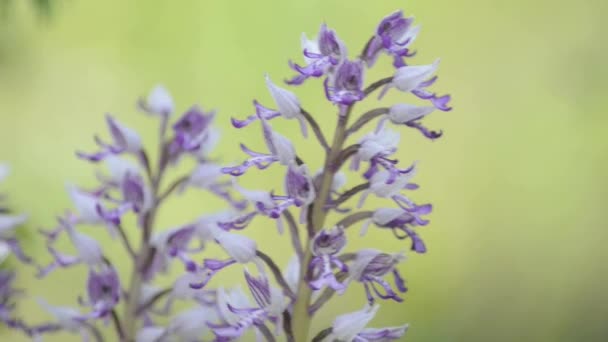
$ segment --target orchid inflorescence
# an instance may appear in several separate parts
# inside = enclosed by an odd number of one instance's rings
[[[312,114],[305,110],[294,93],[274,83],[267,74],[265,81],[275,106],[268,107],[254,100],[254,115],[231,120],[237,130],[260,124],[267,151],[255,151],[243,144],[239,145],[248,158],[238,165],[220,165],[218,159],[209,157],[220,136],[212,124],[216,114],[193,106],[172,124],[173,99],[161,85],[139,101],[139,109],[159,120],[158,158],[153,162],[138,133],[110,115],[106,116],[111,142],[95,137],[99,149],[93,153],[77,152],[81,159],[106,165],[107,172],[98,174],[99,187],[87,190],[73,186],[67,187],[75,209],[59,217],[57,228],[42,231],[53,261],[37,270],[41,278],[58,269],[80,265],[87,269],[86,298],[77,298],[80,308],[58,307],[40,299],[40,304],[57,318],[53,322],[34,325],[13,318],[9,311],[0,311],[2,322],[35,338],[51,332],[65,330],[101,340],[98,321],[111,322],[120,341],[197,341],[211,333],[217,342],[239,340],[252,330],[260,340],[273,341],[280,337],[292,341],[384,341],[401,339],[409,325],[381,328],[366,327],[379,309],[378,300],[402,301],[407,286],[398,268],[406,253],[367,249],[346,253],[348,228],[361,223],[360,236],[366,235],[370,225],[392,232],[397,239],[409,239],[411,252],[426,253],[426,247],[416,230],[427,224],[432,205],[415,203],[404,193],[419,188],[412,180],[417,170],[416,164],[401,166],[394,157],[399,147],[399,133],[387,125],[412,127],[431,140],[443,135],[422,125],[422,119],[436,110],[449,111],[449,95],[439,96],[427,89],[435,83],[438,62],[414,67],[406,62],[414,53],[411,46],[420,30],[400,10],[384,18],[357,58],[350,59],[345,45],[333,30],[323,24],[315,40],[302,36],[304,65],[289,61],[296,74],[285,83],[296,86],[315,78],[323,78],[323,94],[337,110],[337,121],[332,139],[328,139]],[[157,230],[154,219],[167,198],[188,188],[204,189],[225,201],[228,209],[164,230]],[[269,254],[262,252],[255,241],[239,232],[263,216],[275,221],[280,235],[288,230],[294,255],[283,271]],[[331,327],[309,336],[311,319],[333,296],[360,285],[367,293],[363,309],[336,317]],[[274,130],[270,122],[281,117],[297,121],[304,138],[312,131],[324,155],[324,164],[313,174],[290,139]],[[116,262],[86,230],[86,226],[103,227],[112,237],[121,241],[132,265],[131,279],[120,279]],[[238,177],[276,165],[284,170],[283,194],[240,186]],[[355,117],[356,103],[369,100],[377,90],[380,99],[393,88],[428,102],[424,107],[403,103],[373,109]],[[211,286],[218,272],[241,265],[250,297],[238,287]],[[364,76],[383,53],[393,58],[394,74],[364,86]],[[165,289],[156,286],[158,273],[167,273],[175,263],[183,263],[184,273]],[[191,173],[168,182],[167,171],[185,159],[195,160],[196,166]],[[197,264],[194,257],[210,243],[218,244],[228,256],[224,259],[207,258]],[[394,205],[373,210],[361,210],[368,196],[391,200]],[[76,249],[76,255],[66,255],[54,245],[64,235]],[[348,189],[343,167],[361,175],[361,183]],[[185,311],[174,313],[174,301],[191,302]],[[134,214],[136,227],[127,228],[125,216]],[[369,126],[373,126],[357,142],[346,143]],[[359,198],[355,209],[342,206],[355,196]],[[340,216],[332,225],[326,221],[330,212]],[[139,236],[137,247],[128,238],[135,230]],[[0,296],[8,296],[10,287],[0,285]]]

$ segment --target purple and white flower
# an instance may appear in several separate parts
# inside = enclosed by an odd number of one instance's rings
[[[94,319],[109,317],[110,313],[119,302],[121,297],[121,291],[122,291],[118,274],[112,265],[105,263],[96,269],[90,268],[87,283],[87,293],[88,299],[81,304],[91,307],[91,312],[85,316]]]
[[[218,339],[233,339],[240,338],[247,330],[264,326],[265,322],[268,321],[276,325],[277,329],[275,335],[282,326],[282,313],[286,308],[289,303],[279,289],[270,285],[267,278],[263,275],[255,277],[245,271],[245,278],[248,286],[257,306],[246,303],[246,300],[238,293],[230,298],[226,293],[222,292],[218,294],[218,304],[220,313],[225,321],[219,324],[210,323],[209,325]],[[259,339],[261,336],[259,330],[255,329]]]
[[[77,255],[75,256],[64,254],[58,251],[51,245],[47,246],[47,248],[55,260],[47,266],[39,270],[38,276],[43,277],[47,275],[52,271],[58,268],[64,268],[79,264],[85,264],[91,269],[96,269],[103,266],[105,263],[102,249],[97,240],[87,235],[76,230],[69,222],[61,221],[60,224],[67,233],[73,246],[77,250]]]
[[[188,178],[181,187],[180,191],[184,191],[185,187],[193,187],[206,190],[223,199],[234,208],[238,210],[244,210],[247,204],[245,200],[236,200],[230,192],[232,185],[231,181],[221,180],[225,175],[222,171],[222,166],[209,162],[204,162],[198,164],[194,170],[190,174]]]
[[[301,66],[290,61],[290,67],[300,74],[285,82],[291,85],[297,85],[301,84],[310,77],[318,78],[327,74],[347,56],[346,46],[337,36],[334,30],[329,29],[326,24],[322,24],[317,39],[314,41],[308,39],[303,32],[301,40],[303,53],[306,64],[305,66]]]
[[[101,161],[108,156],[126,153],[137,155],[141,154],[142,146],[141,138],[138,133],[134,130],[122,124],[111,115],[107,114],[106,117],[106,122],[112,139],[112,143],[107,143],[96,136],[95,140],[101,150],[94,153],[88,153],[78,152],[77,155],[82,158],[95,162]]]
[[[409,47],[414,41],[419,31],[419,26],[412,27],[413,17],[404,18],[402,10],[400,10],[389,15],[382,20],[378,26],[374,37],[369,41],[364,53],[364,57],[368,67],[372,67],[381,52],[385,52],[393,57],[393,66],[398,68],[405,65],[404,58],[413,56],[414,53],[410,51]]]
[[[156,85],[151,91],[145,99],[140,99],[139,103],[139,107],[147,113],[153,115],[168,116],[172,114],[174,110],[175,105],[172,97],[166,88],[162,85]]]
[[[295,161],[296,157],[296,152],[290,140],[273,130],[265,118],[258,113],[258,117],[262,123],[264,140],[270,153],[263,153],[252,151],[243,144],[241,144],[241,149],[251,157],[238,166],[222,168],[222,172],[236,176],[243,175],[249,168],[254,166],[261,170],[265,169],[274,163],[278,162],[283,165],[288,165]]]
[[[344,292],[346,286],[337,280],[332,270],[333,266],[337,267],[341,272],[347,272],[348,268],[346,264],[341,261],[336,255],[343,249],[346,244],[346,237],[344,231],[341,227],[332,227],[334,228],[321,230],[313,239],[312,250],[314,257],[311,261],[309,267],[314,280],[310,281],[310,287],[314,290],[319,290],[327,286],[338,292],[340,294]]]
[[[404,293],[408,290],[405,285],[405,281],[401,276],[396,266],[400,263],[405,260],[405,255],[401,253],[389,254],[373,249],[363,249],[358,252],[354,261],[349,270],[349,274],[346,282],[348,284],[354,281],[362,283],[364,286],[367,298],[370,304],[374,302],[376,297],[383,299],[391,299],[400,303],[403,299],[393,290],[392,286],[383,278],[388,274],[392,274],[394,279],[394,283],[400,293]]]
[[[408,66],[403,66],[396,70],[391,83],[387,84],[380,94],[380,98],[392,87],[393,87],[403,92],[410,92],[421,99],[430,101],[434,107],[442,111],[450,111],[449,102],[451,99],[450,95],[437,96],[436,93],[431,92],[425,88],[427,88],[435,83],[438,77],[432,77],[439,65],[439,60],[437,60],[432,64],[428,65]]]
[[[390,120],[393,124],[406,126],[417,129],[426,137],[433,140],[438,138],[442,135],[442,131],[436,131],[430,130],[422,125],[420,122],[421,119],[433,112],[437,108],[429,106],[417,106],[403,103],[394,105],[389,109],[388,115],[380,120],[377,130],[380,131],[386,119]]]
[[[306,138],[308,130],[305,117],[302,113],[302,109],[299,100],[293,92],[278,86],[270,79],[269,75],[266,75],[266,85],[276,105],[277,110],[270,109],[263,106],[258,102],[254,100],[254,106],[256,109],[256,114],[250,115],[244,120],[240,120],[232,118],[233,127],[240,128],[247,126],[258,119],[270,120],[280,116],[288,120],[295,119],[299,122],[302,134]]]
[[[336,340],[342,341],[365,342],[384,342],[401,339],[408,329],[408,324],[400,326],[383,328],[366,328],[369,323],[374,317],[381,306],[377,305],[371,306],[367,306],[361,310],[341,315],[336,318],[332,325],[332,332],[327,340],[331,341]]]
[[[363,89],[363,79],[364,69],[361,61],[351,61],[345,60],[337,67],[336,72],[325,80],[324,86],[327,99],[335,104],[347,106],[351,105],[356,102],[362,100],[365,96]]]
[[[415,227],[428,225],[429,221],[420,217],[429,214],[432,210],[432,206],[429,204],[421,206],[417,206],[415,210],[407,211],[401,208],[382,208],[375,210],[372,217],[364,223],[361,232],[361,236],[365,235],[371,222],[381,228],[387,228],[392,229],[396,237],[400,239],[410,238],[412,242],[411,250],[420,253],[426,253],[426,247],[423,241],[413,229]]]
[[[72,186],[69,190],[76,211],[59,217],[59,228],[45,233],[53,261],[38,274],[44,276],[54,269],[79,264],[87,266],[86,299],[78,299],[87,310],[47,307],[57,318],[56,322],[30,327],[12,316],[10,295],[0,271],[0,320],[32,337],[60,330],[66,330],[101,339],[96,320],[102,320],[115,326],[119,340],[144,342],[177,340],[199,341],[214,333],[217,341],[232,341],[244,338],[247,331],[255,332],[257,340],[275,340],[284,329],[289,341],[309,340],[308,321],[335,293],[341,294],[350,286],[361,284],[365,290],[368,306],[358,311],[339,316],[314,338],[347,341],[388,341],[402,339],[408,326],[367,328],[380,306],[373,304],[379,299],[401,302],[407,289],[398,267],[406,255],[371,249],[347,252],[347,228],[363,222],[361,236],[365,236],[370,224],[392,232],[397,239],[410,239],[413,252],[424,253],[426,249],[417,228],[428,225],[431,204],[417,204],[401,192],[419,188],[412,181],[417,164],[401,169],[396,158],[400,135],[384,127],[387,121],[417,129],[428,138],[436,140],[442,133],[427,129],[420,121],[435,110],[449,111],[450,95],[439,96],[427,89],[435,82],[438,64],[411,66],[404,59],[413,55],[412,44],[420,30],[399,10],[381,21],[359,57],[350,60],[345,46],[334,31],[323,24],[315,41],[302,37],[305,65],[289,64],[297,73],[287,84],[302,84],[307,78],[325,78],[323,85],[326,98],[338,108],[334,137],[325,137],[326,131],[302,105],[295,93],[276,84],[266,74],[266,85],[274,102],[271,109],[254,100],[255,114],[242,120],[232,119],[232,125],[239,129],[259,120],[266,151],[258,152],[240,144],[248,159],[237,166],[221,167],[210,155],[219,138],[219,133],[212,125],[216,114],[194,105],[174,121],[171,116],[176,111],[173,99],[164,87],[158,86],[138,104],[146,113],[160,117],[156,153],[149,154],[136,131],[123,125],[110,115],[106,116],[111,142],[96,139],[100,151],[78,156],[94,162],[105,160],[107,171],[98,175],[99,185],[89,192]],[[160,222],[158,212],[170,196],[188,189],[203,189],[223,199],[232,209],[208,215],[164,231],[155,230]],[[234,230],[244,230],[255,217],[269,217],[277,222],[279,234],[287,230],[294,255],[286,269],[281,269],[271,254],[259,249],[255,240]],[[304,137],[310,127],[321,148],[322,169],[313,176],[308,170],[307,155],[298,155],[291,140],[273,129],[269,121],[279,117],[298,121]],[[80,225],[103,225],[124,245],[131,271],[131,282],[123,285],[110,258],[116,254],[103,250],[97,241],[80,229]],[[267,189],[253,190],[240,187],[235,179],[254,167],[262,172],[273,164],[284,167],[283,194]],[[357,116],[360,105],[352,106],[383,87],[380,98],[392,87],[432,103],[427,107],[403,103],[379,106]],[[239,289],[227,290],[210,286],[217,273],[228,268],[244,268],[244,277],[253,301]],[[394,74],[364,85],[366,73],[384,52],[393,58]],[[9,216],[3,211],[0,215],[0,256],[14,237],[14,229],[24,218],[20,216]],[[369,211],[340,207],[360,194],[359,209],[369,195],[392,200],[396,206]],[[154,282],[158,273],[168,274],[175,258],[182,262],[186,271],[165,289]],[[361,162],[369,167],[361,171],[364,182],[348,188],[342,169],[351,157],[353,171],[359,171]],[[168,182],[169,168],[188,157],[197,165],[188,173]],[[200,264],[195,263],[195,253],[208,250],[209,244],[216,244],[227,254],[224,258],[205,257]],[[76,251],[73,255],[62,254],[56,247],[60,233],[65,233]],[[172,316],[175,301],[192,304]],[[360,132],[363,137],[356,144],[347,141]],[[138,223],[132,228],[128,227],[131,212]],[[300,210],[299,222],[288,208]],[[116,309],[119,304],[125,307],[124,317]],[[257,269],[255,276],[246,269],[251,265]],[[345,215],[332,224],[328,221],[338,215]],[[122,157],[136,157],[134,164]],[[130,241],[137,236],[137,246]],[[379,120],[376,127],[367,127]]]
[[[215,115],[214,111],[206,113],[198,106],[194,106],[187,110],[183,115],[172,127],[173,128],[174,136],[169,146],[169,154],[171,160],[175,160],[179,157],[181,153],[191,153],[200,150],[205,144],[209,142],[209,134]],[[210,140],[216,140],[215,138]]]
[[[385,170],[381,170],[373,174],[370,179],[370,186],[362,194],[358,204],[358,208],[362,207],[369,194],[373,194],[380,198],[391,198],[401,207],[406,210],[414,210],[416,206],[410,199],[401,194],[401,191],[405,189],[410,190],[414,190],[418,188],[416,184],[410,182],[416,172],[415,165],[409,168],[407,173],[398,173],[395,175]]]
[[[361,139],[359,143],[360,146],[352,160],[351,168],[354,170],[359,170],[359,164],[363,161],[370,163],[368,171],[364,173],[364,178],[371,179],[379,170],[380,166],[390,173],[387,180],[387,184],[393,184],[399,174],[406,174],[412,171],[414,166],[404,169],[399,169],[396,165],[398,160],[388,158],[396,152],[399,143],[400,137],[399,133],[384,128],[383,130],[370,133]]]
[[[191,247],[192,242],[196,234],[196,225],[188,225],[171,229],[160,232],[151,238],[151,245],[156,248],[154,258],[150,272],[156,271],[164,273],[168,271],[169,263],[174,258],[178,258],[184,265],[185,269],[189,272],[194,272],[197,267],[196,262],[192,260],[190,255],[201,251],[203,246]]]
[[[215,274],[221,270],[232,265],[254,263],[259,268],[263,267],[257,259],[257,245],[255,241],[243,235],[233,233],[219,229],[214,234],[215,242],[231,257],[225,260],[213,259],[204,259],[203,266],[199,272],[204,278],[190,284],[191,288],[198,289],[205,287]]]

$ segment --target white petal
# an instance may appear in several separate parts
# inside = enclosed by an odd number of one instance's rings
[[[408,41],[408,46],[412,44],[416,39],[420,31],[421,27],[422,26],[418,25],[414,27],[412,27],[406,31],[400,39],[398,39],[399,42],[403,42]]]
[[[427,80],[431,77],[438,67],[439,63],[439,59],[434,62],[434,63],[429,65],[415,66],[405,66],[398,69],[394,75],[393,84],[396,88],[404,92],[408,92],[418,88],[421,83]]]
[[[217,307],[220,315],[227,323],[231,325],[235,325],[239,323],[242,318],[228,309],[228,305],[239,308],[245,308],[250,307],[251,303],[245,294],[240,286],[230,290],[226,290],[221,287],[217,289]]]
[[[149,94],[147,98],[147,108],[153,113],[158,114],[167,115],[171,114],[174,110],[174,103],[172,98],[170,94],[166,88],[161,85],[157,85]]]
[[[13,237],[13,233],[16,227],[22,224],[26,221],[28,216],[24,214],[20,215],[8,215],[0,214],[0,237],[8,238]]]
[[[53,315],[60,325],[64,328],[71,331],[77,331],[81,326],[80,322],[75,320],[81,315],[79,311],[70,307],[63,307],[55,306],[51,305],[43,299],[39,298],[38,297],[37,301],[40,306],[52,315]]]
[[[212,163],[200,163],[191,174],[188,181],[189,185],[202,188],[207,188],[216,182],[219,177],[223,175],[221,171],[222,167],[216,164]]]
[[[96,207],[98,203],[98,199],[94,196],[83,192],[74,186],[68,185],[67,188],[68,191],[75,208],[79,215],[79,219],[84,223],[94,224],[96,223],[100,223],[102,220],[97,211]]]
[[[335,320],[332,326],[332,338],[342,341],[351,341],[355,338],[357,334],[361,332],[374,317],[379,308],[378,303],[372,307],[367,306],[362,310],[338,316]]]
[[[288,165],[295,160],[296,156],[295,148],[289,139],[278,133],[273,131],[272,138],[272,142],[276,150],[277,156],[282,165]]]
[[[399,194],[405,185],[409,183],[414,176],[416,171],[415,169],[410,172],[405,174],[398,174],[395,180],[392,184],[386,184],[386,182],[390,176],[389,172],[385,170],[380,171],[374,174],[370,180],[370,188],[369,190],[379,197],[384,198],[388,198],[393,196]]]
[[[142,290],[139,302],[141,304],[140,305],[148,302],[149,300],[162,291],[161,289],[155,286],[147,284],[142,285]]]
[[[302,32],[301,39],[301,46],[303,51],[305,50],[310,53],[320,53],[320,52],[317,40],[309,40],[304,32],[303,34]],[[306,60],[306,64],[309,64],[315,60],[305,56],[304,57],[305,62]]]
[[[104,160],[105,163],[109,172],[110,178],[112,181],[120,184],[127,173],[135,175],[135,174],[139,174],[140,169],[136,164],[131,161],[121,157],[113,155],[108,155]]]
[[[391,121],[396,124],[400,124],[408,122],[417,119],[421,118],[431,113],[435,110],[435,107],[429,106],[417,106],[409,104],[396,104],[390,108],[388,116]]]
[[[10,253],[10,249],[7,243],[3,241],[0,241],[0,266],[6,258],[7,258]]]
[[[293,255],[290,259],[288,263],[284,272],[284,277],[291,290],[295,293],[297,290],[299,284],[300,270],[300,264],[297,255]]]
[[[101,247],[97,241],[93,238],[89,236],[76,231],[72,228],[68,230],[72,243],[77,250],[79,256],[84,263],[91,266],[95,266],[103,264],[103,253]]]
[[[382,131],[375,133],[371,133],[365,136],[361,141],[361,146],[357,153],[360,158],[365,161],[368,161],[378,154],[391,154],[394,149],[398,146],[400,138],[399,133],[388,129],[383,129]]]
[[[165,334],[165,328],[161,327],[153,326],[148,327],[144,327],[138,331],[135,340],[137,342],[161,342],[160,338]]]
[[[334,178],[331,186],[331,190],[333,191],[337,191],[343,187],[347,182],[347,178],[345,173],[341,171],[334,175]]]
[[[397,208],[380,208],[375,210],[373,214],[372,219],[375,224],[382,225],[386,224],[402,215],[404,213],[403,209]]]
[[[274,316],[281,317],[281,313],[285,310],[289,303],[286,298],[281,289],[275,286],[270,286],[270,306],[266,309],[270,314]]]
[[[247,263],[252,261],[256,256],[257,246],[255,241],[245,236],[224,231],[220,231],[216,236],[216,240],[227,253],[239,263]]]
[[[214,214],[202,216],[196,221],[195,225],[197,234],[199,238],[204,242],[215,239],[215,236],[221,232],[221,228],[218,226],[218,222],[227,222],[235,218],[237,214],[230,210],[226,210]]]
[[[274,100],[278,110],[284,118],[290,119],[298,117],[301,115],[301,110],[299,101],[294,93],[286,89],[279,87],[271,81],[270,77],[266,74],[266,84]]]
[[[206,322],[217,320],[217,316],[212,309],[205,307],[197,307],[195,308],[183,311],[176,315],[171,321],[167,330],[173,336],[177,337],[179,341],[194,341],[199,339],[208,329]]]
[[[191,284],[200,282],[201,275],[196,273],[185,273],[178,277],[173,284],[172,289],[171,295],[173,298],[184,299],[188,299],[195,298],[196,294],[200,294],[201,290],[197,289],[192,289],[190,285]]]
[[[139,152],[142,148],[142,144],[141,139],[139,135],[135,130],[131,128],[126,126],[118,121],[114,119],[112,119],[114,123],[120,132],[123,137],[126,144],[126,151],[131,153],[135,153]]]
[[[243,188],[236,182],[235,178],[233,178],[233,186],[245,199],[251,203],[261,202],[268,207],[274,207],[275,205],[269,192],[265,191],[257,190],[250,190]]]
[[[197,153],[201,158],[208,158],[209,154],[213,151],[218,144],[221,137],[221,133],[218,128],[211,126],[213,127],[208,127],[204,134],[204,137],[200,147]]]

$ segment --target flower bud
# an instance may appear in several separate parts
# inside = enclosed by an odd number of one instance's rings
[[[332,325],[332,340],[347,341],[355,341],[357,336],[367,325],[374,317],[380,306],[376,304],[373,307],[367,306],[362,310],[338,316],[334,321]]]
[[[215,238],[218,244],[236,261],[244,264],[252,261],[256,257],[257,245],[255,241],[245,236],[224,231],[219,231]]]
[[[142,144],[141,139],[138,133],[134,130],[122,124],[115,119],[110,115],[106,115],[106,121],[112,137],[114,141],[114,145],[118,148],[125,152],[134,153],[139,152],[142,148]]]
[[[265,76],[267,86],[277,106],[278,110],[282,116],[288,119],[296,118],[301,116],[301,109],[299,101],[294,93],[286,89],[279,87],[271,81],[269,75]]]
[[[170,115],[174,110],[174,103],[172,98],[170,94],[166,88],[162,85],[158,85],[154,87],[147,97],[144,106],[148,112],[152,114],[163,115]]]
[[[421,119],[434,111],[436,107],[426,106],[416,106],[409,104],[401,103],[403,104],[397,104],[392,106],[389,111],[388,116],[391,122],[395,124],[402,124]]]
[[[398,69],[395,73],[393,79],[393,85],[401,91],[405,92],[409,92],[416,89],[424,82],[430,78],[437,69],[439,64],[439,58],[434,63],[429,65],[415,66],[405,66]]]

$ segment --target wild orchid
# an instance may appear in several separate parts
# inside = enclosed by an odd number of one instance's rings
[[[56,228],[41,231],[52,261],[36,268],[40,279],[74,266],[86,270],[87,278],[79,282],[82,292],[70,306],[39,298],[39,305],[54,318],[50,322],[35,324],[16,319],[12,313],[12,273],[0,273],[0,319],[7,325],[37,339],[60,330],[80,335],[84,340],[102,341],[108,334],[101,329],[111,325],[117,336],[111,340],[136,342],[201,341],[212,336],[215,341],[237,341],[253,334],[261,341],[386,341],[402,339],[409,325],[378,328],[367,327],[384,301],[402,302],[408,288],[400,269],[408,252],[369,248],[347,252],[356,225],[360,236],[365,236],[372,225],[383,231],[391,231],[398,240],[407,240],[410,252],[425,253],[427,248],[420,235],[420,228],[428,225],[433,205],[412,200],[411,193],[420,187],[412,181],[418,170],[417,163],[400,164],[398,159],[401,126],[413,128],[431,141],[443,135],[422,125],[425,117],[436,111],[449,111],[450,95],[438,95],[428,89],[437,81],[438,60],[428,65],[411,65],[412,47],[420,29],[399,10],[382,20],[357,57],[349,57],[347,48],[336,32],[324,23],[315,39],[301,38],[304,63],[288,62],[295,75],[285,81],[293,87],[322,78],[320,94],[336,109],[336,124],[331,138],[293,92],[275,83],[268,74],[264,81],[274,103],[269,105],[253,100],[253,114],[230,120],[235,129],[260,129],[266,147],[256,151],[241,143],[246,160],[232,165],[210,156],[220,137],[213,125],[217,113],[193,105],[177,118],[174,100],[166,89],[159,85],[137,103],[140,110],[159,122],[156,153],[152,153],[137,131],[112,114],[105,115],[109,138],[95,137],[96,148],[77,151],[77,157],[106,169],[98,172],[99,185],[87,189],[73,185],[66,187],[74,208],[58,217]],[[158,227],[156,217],[169,197],[190,189],[208,192],[226,202],[226,209],[167,227]],[[293,255],[285,269],[243,232],[253,221],[270,220],[277,234],[289,234]],[[361,310],[336,316],[332,324],[317,333],[310,332],[312,318],[333,298],[357,286],[364,290]],[[295,143],[272,127],[280,117],[297,123],[303,137],[319,144],[322,166],[303,160]],[[285,177],[271,189],[249,189],[238,177],[264,172],[270,167],[281,169]],[[359,114],[358,102],[380,101],[386,93],[396,91],[412,95],[425,105],[405,103],[383,105]],[[90,229],[102,229],[121,244],[128,257],[126,261],[109,254],[104,246],[92,236]],[[392,60],[393,74],[370,83],[365,81],[369,69],[373,68],[384,54]],[[229,268],[242,270],[244,289],[232,284],[214,284],[218,274]],[[157,277],[179,264],[184,272],[168,287],[158,287]],[[169,180],[169,170],[190,158],[196,165],[189,173]],[[0,247],[5,245],[30,264],[11,234],[0,234]],[[225,251],[225,257],[197,257],[211,243]],[[10,231],[21,218],[0,219],[0,232]],[[370,210],[362,208],[370,196],[388,203]],[[349,186],[344,172],[347,167],[358,176],[355,185]],[[62,238],[75,248],[68,254],[57,245]],[[130,266],[130,278],[121,277],[117,269]],[[176,302],[187,303],[186,308],[176,312]],[[354,199],[353,207],[344,205]]]
[[[249,329],[269,341],[283,333],[289,341],[323,340],[358,341],[384,341],[400,339],[406,332],[408,325],[378,329],[365,327],[379,309],[378,300],[392,300],[400,302],[407,288],[398,266],[405,260],[405,253],[365,249],[352,254],[344,252],[350,227],[362,222],[361,235],[365,235],[371,225],[392,231],[397,239],[410,239],[413,253],[425,253],[426,247],[416,230],[430,222],[424,216],[431,213],[432,205],[415,203],[406,193],[419,188],[412,180],[417,171],[416,163],[400,166],[394,156],[398,151],[400,125],[414,128],[431,140],[439,138],[443,133],[426,128],[422,123],[423,118],[436,110],[449,112],[449,95],[440,96],[427,89],[438,79],[435,75],[439,62],[421,66],[409,65],[408,58],[414,55],[411,46],[420,29],[413,26],[413,18],[404,16],[401,11],[396,11],[382,20],[359,56],[350,60],[345,45],[334,30],[323,24],[316,39],[310,40],[304,35],[302,41],[305,65],[289,62],[296,75],[286,82],[291,85],[299,85],[314,78],[323,78],[323,91],[327,100],[337,109],[334,136],[328,139],[313,115],[305,109],[295,93],[276,84],[266,74],[266,85],[275,104],[266,105],[254,100],[254,113],[244,119],[232,118],[232,125],[239,130],[259,122],[267,150],[258,152],[240,144],[248,158],[239,165],[223,167],[222,172],[235,178],[274,166],[284,169],[284,192],[280,194],[268,190],[240,189],[241,194],[255,207],[252,211],[220,223],[226,231],[245,229],[256,216],[264,216],[277,222],[280,234],[287,225],[295,257],[283,273],[265,253],[256,252],[274,272],[254,278],[245,270],[245,278],[257,305],[244,304],[230,297],[226,291],[219,292],[218,303],[223,303],[224,321],[220,324],[208,322],[218,341],[239,339]],[[366,293],[366,309],[337,317],[333,325],[315,335],[310,334],[310,322],[314,315],[335,294],[341,294],[352,286],[363,286]],[[311,129],[325,158],[322,169],[314,174],[309,172],[311,165],[301,158],[293,142],[273,129],[272,122],[280,118],[297,120],[304,138]],[[422,106],[406,103],[382,106],[358,115],[356,109],[357,102],[373,100],[372,94],[380,89],[379,100],[392,88],[429,102]],[[393,58],[394,74],[364,86],[365,75],[383,53]],[[382,207],[371,211],[344,209],[340,205],[359,195],[357,208],[361,208],[369,196],[391,200],[395,206]],[[206,278],[191,287],[203,289],[219,269],[238,263],[233,259],[224,263],[207,259],[202,266],[208,270]],[[346,182],[342,171],[350,158],[351,171],[361,172],[361,183],[343,191]],[[366,129],[370,132],[358,141],[347,145],[354,135]],[[344,216],[336,222],[326,222],[330,211]],[[252,257],[237,262],[244,265],[257,262]],[[269,283],[269,278],[273,278],[281,293]]]

